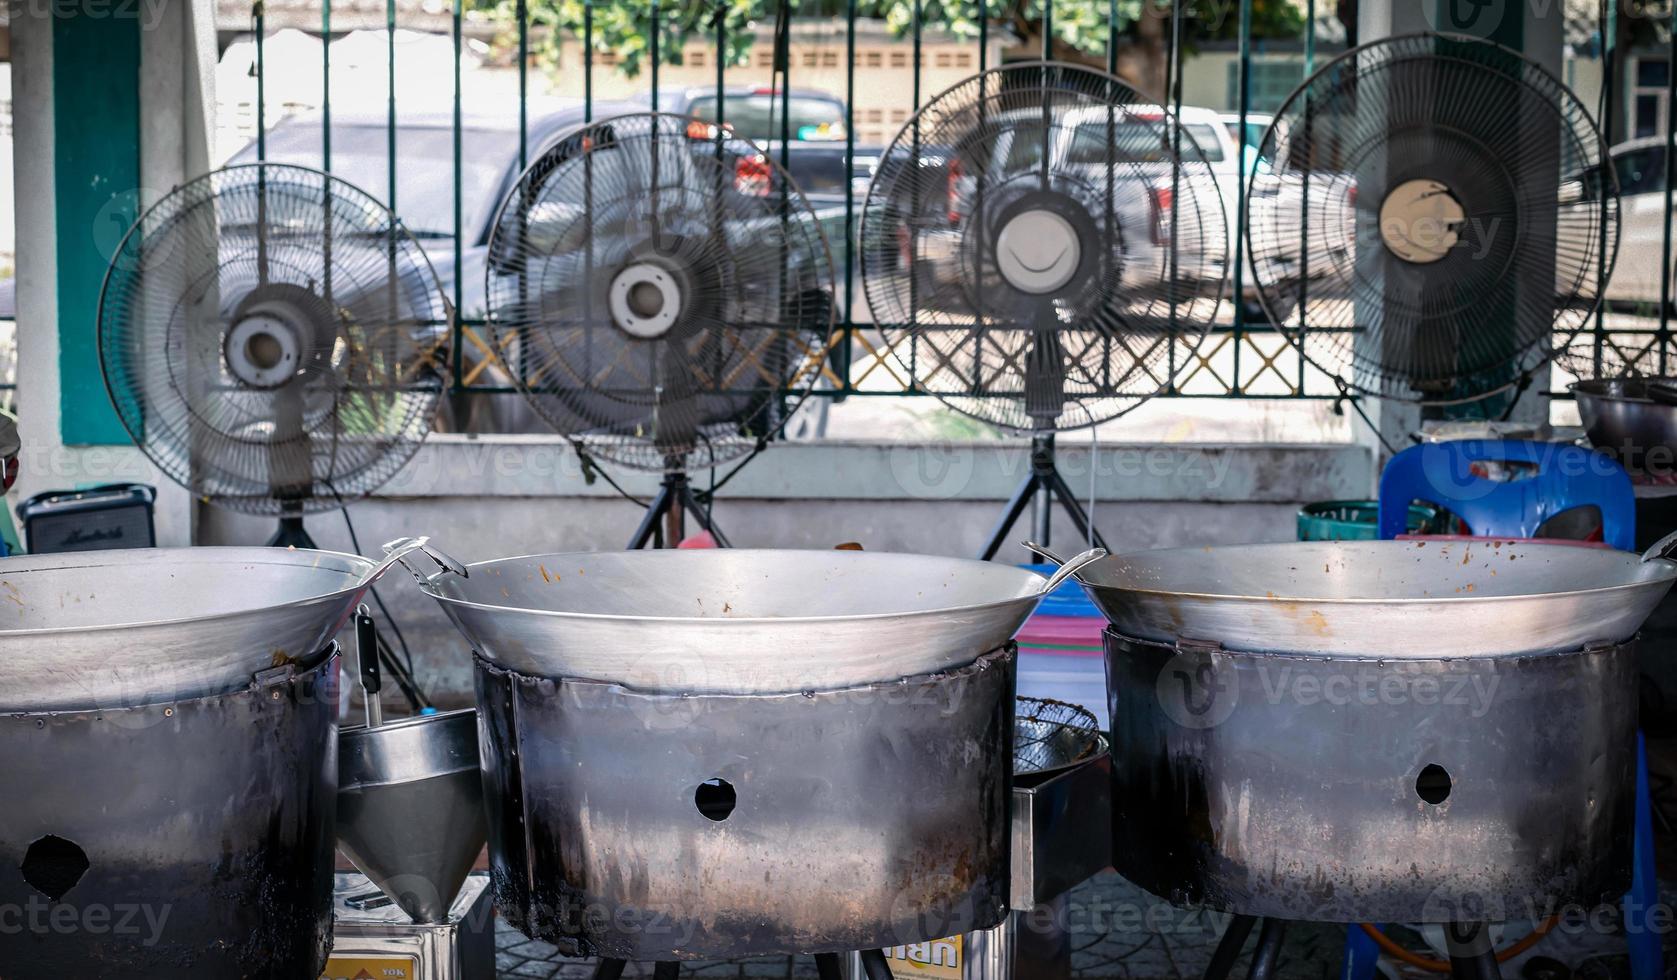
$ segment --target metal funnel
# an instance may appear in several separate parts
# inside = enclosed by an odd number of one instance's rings
[[[418,923],[445,922],[450,907],[487,838],[478,753],[476,710],[467,709],[442,714],[417,716],[370,728],[359,726],[342,729],[339,742],[338,842],[345,856]]]

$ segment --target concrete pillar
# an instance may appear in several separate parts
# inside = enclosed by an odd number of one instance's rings
[[[66,236],[90,237],[104,255],[113,252],[138,208],[150,204],[162,192],[208,169],[210,121],[214,103],[213,72],[216,50],[211,9],[187,0],[160,0],[127,8],[138,19],[140,54],[139,187],[110,187],[90,181],[85,193],[102,197],[92,223],[60,216],[58,178],[70,179],[56,158],[57,126],[77,124],[75,107],[55,105],[54,70],[76,70],[65,58],[89,60],[80,50],[54,51],[55,18],[70,16],[117,16],[108,5],[82,12],[59,5],[16,4],[11,19],[13,79],[20,429],[24,445],[22,472],[13,502],[42,491],[68,489],[99,483],[133,481],[154,484],[159,492],[157,527],[161,544],[191,544],[194,514],[190,495],[155,469],[131,444],[92,445],[81,435],[88,427],[67,424],[63,400],[67,376],[77,384],[72,412],[85,407],[81,400],[105,397],[88,376],[85,363],[65,360],[63,339],[85,346],[97,325],[81,314],[61,316],[59,252]],[[88,63],[85,70],[100,78],[101,64]]]
[[[1549,0],[1362,0],[1358,8],[1358,38],[1362,44],[1388,37],[1426,31],[1436,31],[1480,37],[1514,49],[1559,77],[1563,68],[1565,4]],[[1382,401],[1368,406],[1383,439],[1399,449],[1409,443],[1409,435],[1423,425],[1423,411],[1417,406],[1396,401]],[[1547,387],[1547,374],[1540,373],[1515,407],[1510,419],[1538,424],[1548,419],[1549,404],[1537,392]],[[1513,289],[1552,290],[1552,277],[1534,269],[1525,284],[1510,284],[1510,295],[1486,301],[1512,303]],[[1452,418],[1459,409],[1426,410],[1426,418]],[[1379,439],[1362,427],[1358,435],[1380,452]],[[1489,402],[1491,412],[1500,412],[1506,400],[1499,399]],[[1477,406],[1462,414],[1477,416],[1483,409]]]

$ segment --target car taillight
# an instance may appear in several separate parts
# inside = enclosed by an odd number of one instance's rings
[[[1155,245],[1164,245],[1170,241],[1172,233],[1172,210],[1174,198],[1174,190],[1169,187],[1154,187],[1149,189],[1152,222],[1151,239]]]
[[[762,197],[770,194],[772,176],[769,162],[761,153],[748,156],[741,156],[735,161],[734,182],[736,191],[741,195]]]
[[[959,157],[952,157],[946,171],[946,215],[948,222],[952,225],[958,225],[961,217],[959,207],[961,195],[959,186],[964,171]]]

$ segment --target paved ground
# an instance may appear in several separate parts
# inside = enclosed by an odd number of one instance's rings
[[[1188,980],[1202,976],[1228,917],[1177,910],[1157,901],[1111,872],[1091,880],[1068,896],[1068,920],[1072,926],[1072,965],[1074,978],[1135,980]],[[1564,922],[1526,953],[1503,965],[1504,978],[1536,977],[1526,966],[1534,957],[1545,956],[1566,963],[1580,980],[1609,980],[1628,976],[1622,937],[1616,934],[1616,915],[1607,909],[1595,922]],[[1279,966],[1280,980],[1321,980],[1339,975],[1345,934],[1343,927],[1293,923],[1289,927]],[[592,974],[592,962],[561,957],[551,944],[530,940],[500,922],[497,936],[499,977],[587,979]],[[816,976],[813,960],[806,957],[774,957],[757,959],[684,965],[683,977],[805,980]],[[1423,938],[1405,928],[1389,930],[1410,949],[1425,950]],[[632,964],[624,976],[651,977],[651,964]],[[1248,963],[1244,953],[1232,976],[1244,978]],[[1677,961],[1677,948],[1667,953],[1668,964]],[[1411,969],[1408,976],[1426,977],[1430,974]],[[1246,951],[1257,942],[1255,930]]]

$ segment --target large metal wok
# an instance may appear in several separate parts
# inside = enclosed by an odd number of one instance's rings
[[[1041,598],[1076,568],[1105,554],[1097,550],[1078,555],[1052,579],[1016,567],[974,560],[856,551],[731,550],[664,550],[536,555],[471,564],[466,578],[446,572],[415,576],[486,658],[523,675],[601,680],[637,689],[712,694],[778,693],[875,683],[962,666],[1007,642],[1033,612]]]
[[[1421,541],[1311,542],[1159,550],[1111,557],[1083,567],[1076,575],[1099,608],[1124,637],[1161,642],[1200,641],[1239,651],[1381,657],[1489,656],[1575,651],[1594,642],[1619,643],[1634,635],[1677,578],[1677,564],[1664,558],[1677,544],[1675,534],[1657,543],[1644,555],[1567,544],[1494,541]]]
[[[1615,456],[1629,469],[1641,471],[1670,471],[1677,462],[1677,378],[1614,378],[1580,381],[1570,386],[1589,440],[1596,447]]]
[[[208,696],[245,688],[256,673],[285,664],[305,664],[324,651],[368,588],[399,557],[426,546],[424,539],[407,539],[389,544],[390,556],[379,562],[348,554],[268,548],[142,549],[29,556],[0,560],[0,711],[67,710],[149,704],[162,700]]]

